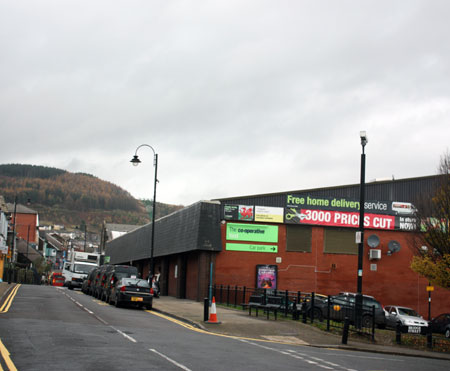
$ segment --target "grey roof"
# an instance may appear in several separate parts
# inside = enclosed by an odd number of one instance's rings
[[[16,213],[25,214],[37,214],[37,211],[31,209],[19,203],[17,203],[16,206]],[[14,211],[14,204],[12,203],[7,203],[7,207],[9,211],[9,212],[13,213]]]
[[[142,226],[138,225],[120,224],[109,223],[105,223],[105,227],[108,232],[110,231],[123,232],[130,232],[137,229],[138,228]]]
[[[33,262],[37,261],[38,259],[43,257],[42,253],[36,250],[32,245],[33,244],[28,244],[28,247],[26,241],[22,239],[20,239],[17,244],[16,246],[18,252],[27,257],[27,259]]]
[[[165,256],[173,254],[197,250],[221,251],[220,214],[220,204],[216,202],[200,201],[190,206],[177,211],[169,215],[159,219],[155,223],[155,238],[154,257]],[[117,264],[149,258],[151,253],[151,236],[152,224],[150,223],[133,231],[115,239],[107,243],[105,255],[110,257],[111,264]]]
[[[365,186],[365,200],[371,200],[409,202],[414,203],[418,198],[424,194],[431,194],[435,191],[440,175],[410,178],[384,180],[382,181],[366,181]],[[346,185],[309,189],[301,190],[285,191],[276,193],[231,197],[217,199],[223,204],[227,203],[232,204],[283,207],[286,205],[286,195],[291,194],[308,194],[312,196],[323,197],[341,197],[359,199],[360,188],[359,184]]]

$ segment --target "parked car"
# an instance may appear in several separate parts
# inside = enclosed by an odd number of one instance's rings
[[[53,286],[60,286],[60,287],[64,286],[65,278],[62,274],[63,273],[55,272],[51,274],[50,280],[50,284]]]
[[[104,265],[100,266],[95,277],[92,288],[92,295],[96,298],[100,299],[101,295],[102,295],[104,286],[105,286],[107,275],[113,268],[113,265]]]
[[[433,333],[439,333],[444,334],[446,338],[450,338],[450,313],[444,313],[432,319],[429,323],[429,325]]]
[[[319,297],[314,300],[314,318],[321,320],[328,317],[328,306],[330,306],[330,320],[343,321],[347,316],[350,320],[350,323],[355,323],[355,307],[356,293],[342,292],[337,295],[330,297],[330,304],[328,304],[328,298]],[[373,320],[373,307],[375,307],[375,324],[380,328],[385,328],[386,324],[385,314],[382,306],[373,296],[363,295],[362,316],[362,327],[371,327]],[[311,314],[311,302],[306,302],[306,310],[309,316]]]
[[[143,307],[145,306],[148,310],[152,309],[153,295],[153,290],[150,286],[147,280],[136,278],[121,278],[112,286],[110,295],[108,301],[111,305],[114,303],[116,307],[120,307],[124,305]]]
[[[421,327],[428,327],[428,322],[413,309],[401,306],[389,306],[385,306],[386,325],[392,328],[396,328],[397,324],[401,324],[403,326],[408,326],[408,332],[421,333]]]
[[[109,297],[111,293],[111,289],[116,283],[116,282],[122,278],[139,278],[138,271],[136,267],[127,265],[115,265],[108,271],[102,293],[100,295],[100,299],[109,302]]]
[[[97,268],[94,268],[89,274],[87,278],[83,281],[82,288],[81,287],[82,292],[88,295],[92,295],[92,292],[93,284],[95,280],[95,278],[99,270],[98,266]]]

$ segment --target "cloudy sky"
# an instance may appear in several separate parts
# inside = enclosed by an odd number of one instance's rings
[[[0,162],[42,165],[91,174],[120,186],[137,198],[151,198],[153,194],[153,152],[145,146],[137,152],[143,164],[134,168],[129,162],[140,144],[150,144],[159,155],[157,201],[187,205],[199,200],[359,183],[361,149],[359,132],[364,129],[368,134],[366,179],[415,177],[435,174],[441,155],[448,149],[450,141],[450,1],[432,1],[345,1],[257,0],[127,1],[1,0],[0,8]]]

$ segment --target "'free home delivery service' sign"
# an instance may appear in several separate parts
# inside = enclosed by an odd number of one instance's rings
[[[265,225],[245,224],[231,223],[227,223],[226,238],[227,240],[246,241],[278,243],[278,226]]]

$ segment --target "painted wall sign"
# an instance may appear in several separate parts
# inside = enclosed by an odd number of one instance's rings
[[[226,243],[226,250],[233,251],[255,252],[272,253],[277,253],[278,251],[278,246],[276,245],[262,245],[250,244],[230,243]]]
[[[227,223],[226,236],[226,240],[250,241],[257,242],[265,242],[274,243],[278,242],[278,226],[264,225],[249,224]]]
[[[282,208],[275,207],[255,206],[255,221],[264,222],[283,223],[284,221],[284,209]]]

